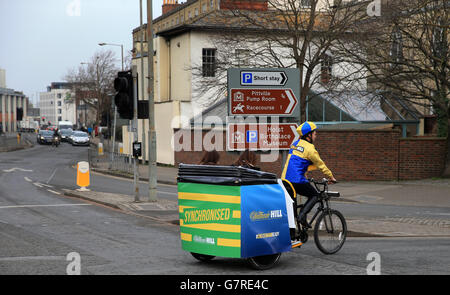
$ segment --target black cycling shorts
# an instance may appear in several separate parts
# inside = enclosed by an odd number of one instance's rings
[[[304,196],[308,198],[316,196],[319,196],[319,192],[317,190],[312,184],[308,183],[292,183],[297,194]]]

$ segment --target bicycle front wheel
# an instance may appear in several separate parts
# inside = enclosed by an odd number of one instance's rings
[[[333,254],[339,251],[342,247],[346,239],[347,233],[347,227],[345,219],[342,214],[338,211],[334,210],[323,211],[323,212],[316,221],[314,229],[314,239],[315,243],[319,250],[325,254]]]

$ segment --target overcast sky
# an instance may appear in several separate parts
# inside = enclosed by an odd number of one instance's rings
[[[98,42],[124,44],[124,57],[132,47],[132,30],[140,25],[139,0],[0,0],[0,68],[6,69],[6,81],[7,87],[24,92],[34,103],[39,92],[44,92],[51,82],[61,82],[68,69],[76,67],[82,62],[88,62],[97,50],[111,49],[115,52],[120,68],[120,47],[112,46],[99,47]],[[162,0],[153,0],[153,18],[160,16]],[[143,22],[146,23],[146,0],[143,0]]]

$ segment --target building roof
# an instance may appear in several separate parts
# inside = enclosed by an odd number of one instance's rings
[[[274,11],[262,11],[258,10],[250,11],[246,11],[245,14],[237,14],[230,10],[213,10],[200,15],[191,19],[187,19],[184,23],[162,30],[156,33],[157,35],[164,36],[178,35],[178,34],[195,29],[199,30],[230,31],[263,32],[265,33],[270,32],[277,33],[288,32],[285,21],[281,15],[278,19],[274,14]],[[323,14],[317,16],[315,27],[317,31],[324,30],[327,28],[325,20],[327,19],[327,15],[323,13]]]
[[[0,94],[5,95],[11,95],[15,96],[26,97],[26,96],[23,92],[17,91],[13,90],[15,89],[5,88],[1,88],[0,86]]]
[[[191,125],[196,123],[201,120],[202,124],[206,117],[219,117],[225,125],[226,121],[226,117],[228,116],[227,99],[228,98],[224,98],[222,99],[221,99],[211,106],[204,110],[203,110],[201,114],[193,117],[190,121]]]
[[[346,91],[340,92],[328,92],[321,95],[321,97],[334,105],[341,110],[345,112],[356,120],[361,122],[366,121],[381,121],[390,120],[390,119],[381,107],[381,96],[367,92],[351,91]]]

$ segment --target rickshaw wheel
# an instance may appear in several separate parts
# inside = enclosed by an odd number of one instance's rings
[[[275,265],[279,260],[281,255],[281,253],[277,253],[275,254],[252,257],[247,259],[247,260],[252,267],[258,270],[265,270],[269,269]]]
[[[194,252],[190,252],[193,257],[200,261],[204,261],[203,262],[207,261],[212,260],[215,256],[208,255],[195,253]]]

